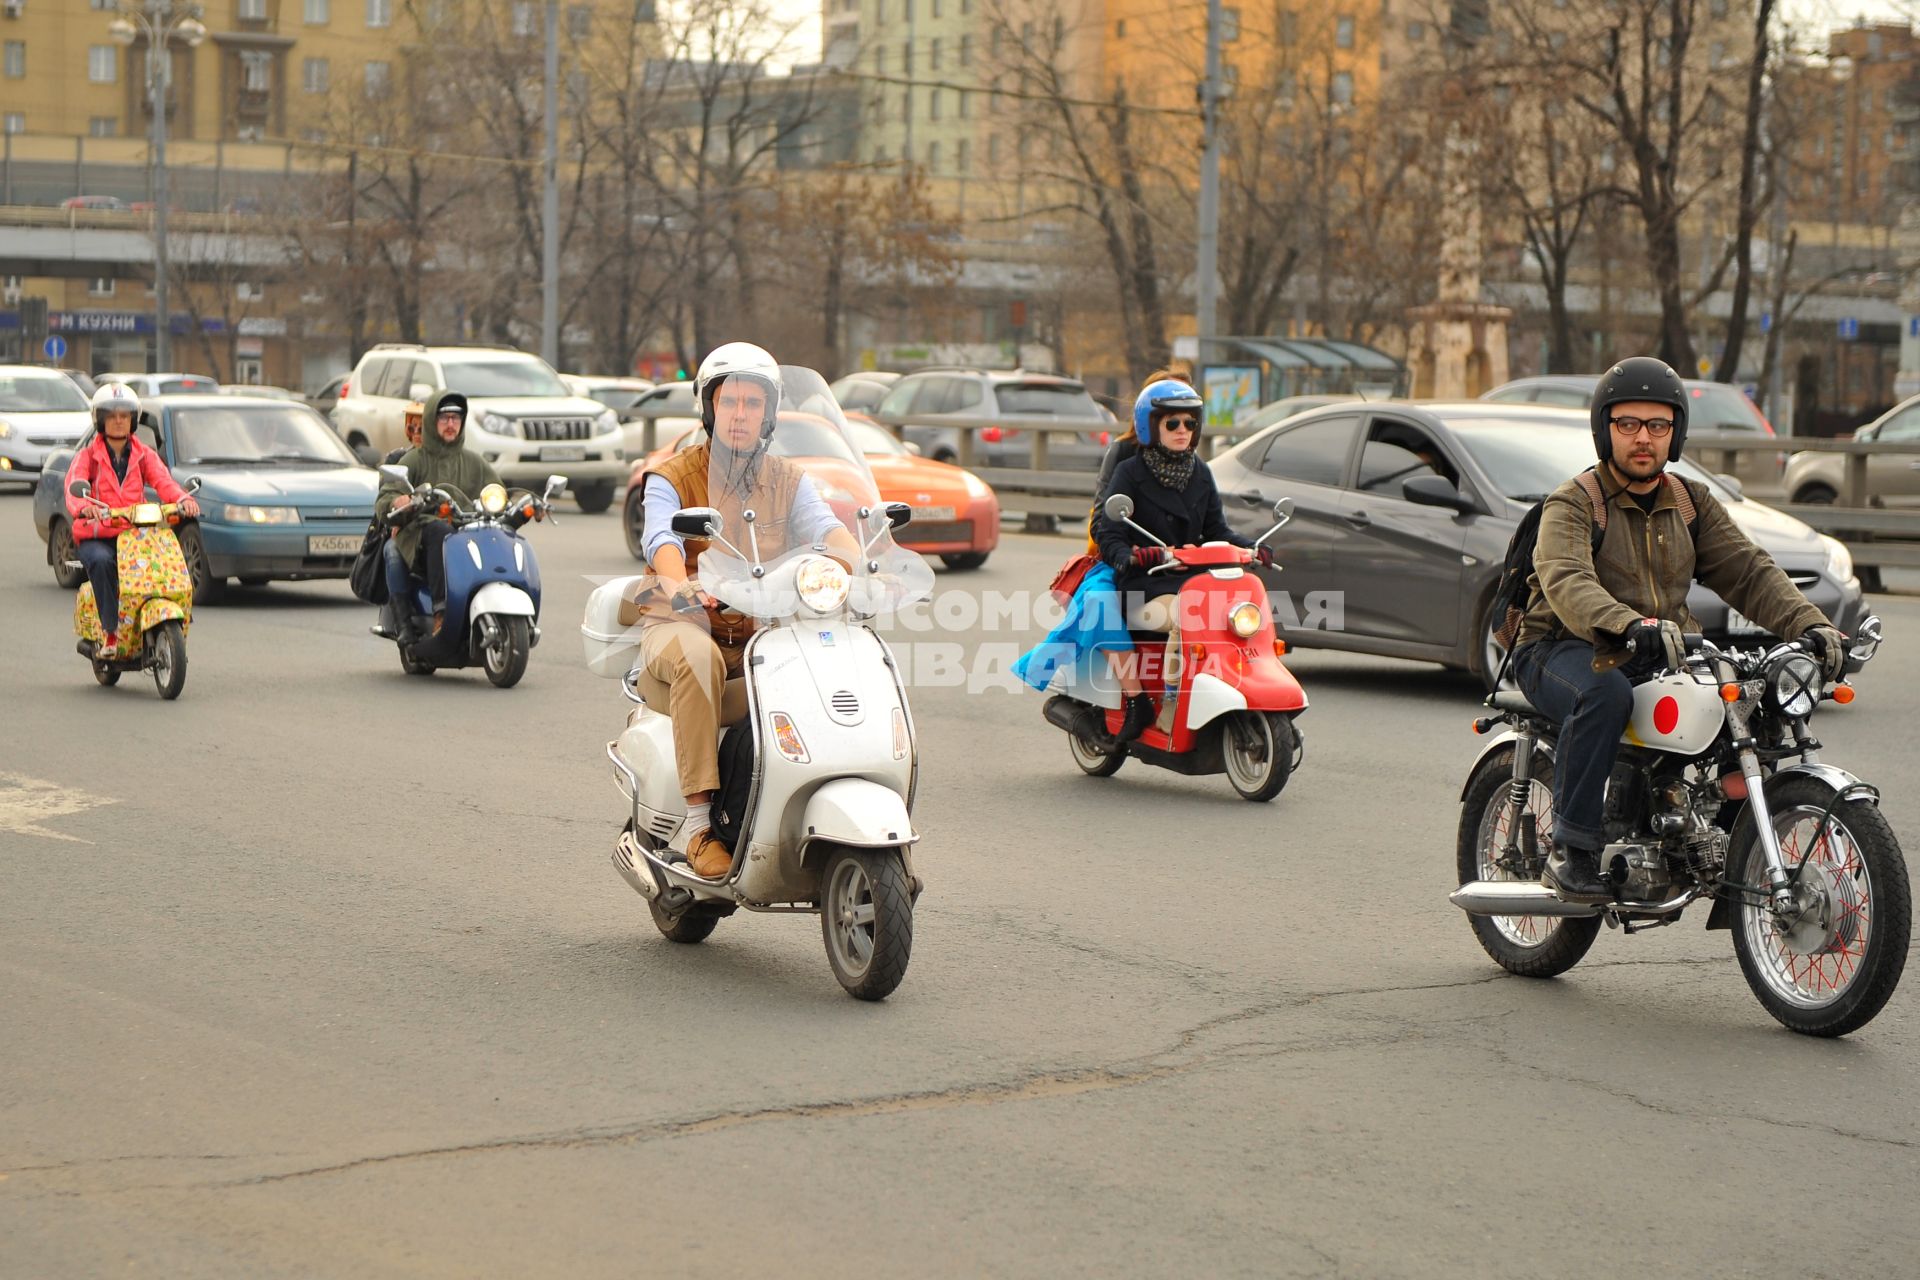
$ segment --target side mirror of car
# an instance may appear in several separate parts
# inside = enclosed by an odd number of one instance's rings
[[[1477,508],[1462,495],[1453,483],[1440,475],[1429,474],[1407,478],[1402,484],[1402,495],[1406,501],[1419,505],[1424,505],[1448,509],[1461,513],[1471,513]]]
[[[883,506],[890,526],[897,529],[910,523],[912,516],[911,508],[908,504],[900,502],[889,502]]]
[[[670,526],[674,533],[683,537],[707,538],[717,531],[720,523],[720,513],[713,507],[697,507],[684,509],[675,513],[671,519]]]
[[[1125,521],[1133,515],[1134,507],[1132,499],[1126,494],[1113,494],[1107,498],[1102,507],[1103,513],[1107,519],[1116,523]]]
[[[1727,473],[1716,473],[1715,478],[1736,497],[1744,497],[1743,483],[1735,476]]]
[[[86,479],[75,479],[70,483],[68,491],[73,497],[84,500],[90,495],[92,486]]]
[[[185,486],[185,492],[190,495],[198,492],[203,487],[203,478],[197,475],[189,478]]]

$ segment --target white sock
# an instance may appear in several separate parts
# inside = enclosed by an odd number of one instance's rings
[[[687,807],[687,820],[685,828],[690,838],[711,827],[711,801],[694,804],[690,803]]]

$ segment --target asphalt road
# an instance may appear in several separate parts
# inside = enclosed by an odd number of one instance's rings
[[[185,696],[165,705],[143,679],[100,690],[71,646],[71,594],[53,587],[22,496],[0,496],[0,587],[9,657],[0,692],[0,1276],[1092,1275],[1413,1276],[1912,1274],[1920,1229],[1920,977],[1854,1038],[1824,1043],[1782,1031],[1748,994],[1725,935],[1688,923],[1628,939],[1605,933],[1586,963],[1556,982],[1513,980],[1491,965],[1448,903],[1458,791],[1475,750],[1473,684],[1428,666],[1302,652],[1292,662],[1311,695],[1305,767],[1272,805],[1240,802],[1222,778],[1185,779],[1130,763],[1109,781],[1081,778],[1033,696],[959,684],[914,691],[923,750],[916,947],[904,986],[881,1006],[849,1000],[832,980],[813,918],[736,915],[698,948],[666,943],[607,859],[622,812],[601,753],[625,712],[616,684],[588,674],[574,628],[593,575],[630,571],[614,518],[574,516],[532,533],[547,578],[547,633],[520,688],[500,693],[475,672],[407,678],[341,583],[240,590],[195,618]],[[1920,600],[1882,598],[1890,641],[1853,704],[1818,721],[1831,758],[1884,785],[1895,831],[1920,848],[1914,724],[1920,706]],[[975,594],[1039,589],[1071,544],[1011,535],[983,572],[941,575],[942,589]],[[1005,655],[1039,634],[1018,630],[907,637],[935,676],[939,643]]]

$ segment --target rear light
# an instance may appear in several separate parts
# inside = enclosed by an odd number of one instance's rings
[[[1000,427],[992,426],[980,430],[979,437],[984,441],[990,443],[997,443],[1003,439],[1004,433]]]
[[[1102,430],[1094,433],[1095,439],[1100,445],[1105,446],[1110,444],[1112,437],[1110,432]]]
[[[344,399],[349,397],[352,382],[348,381],[342,383],[337,399]]]

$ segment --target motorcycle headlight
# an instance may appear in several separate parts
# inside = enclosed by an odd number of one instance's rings
[[[286,506],[255,506],[229,503],[224,508],[225,521],[229,523],[259,525],[299,524],[300,517],[297,508]]]
[[[1781,713],[1791,718],[1802,718],[1813,712],[1823,683],[1820,666],[1812,657],[1804,654],[1794,654],[1786,657],[1776,665],[1767,682],[1770,699]]]
[[[595,418],[595,434],[607,434],[619,429],[619,419],[617,414],[610,408],[601,411]]]
[[[1855,577],[1854,563],[1850,552],[1843,542],[1829,535],[1821,534],[1820,540],[1826,552],[1828,572],[1844,585]]]
[[[507,503],[507,494],[505,489],[500,483],[489,483],[481,489],[479,496],[479,505],[487,515],[499,515],[505,510]]]
[[[822,557],[808,557],[798,566],[795,579],[796,591],[803,606],[815,613],[825,614],[840,608],[847,599],[850,588],[849,574],[838,562]]]
[[[1233,607],[1229,614],[1229,623],[1234,634],[1243,639],[1251,637],[1258,632],[1262,621],[1259,606],[1251,601],[1244,601]]]

